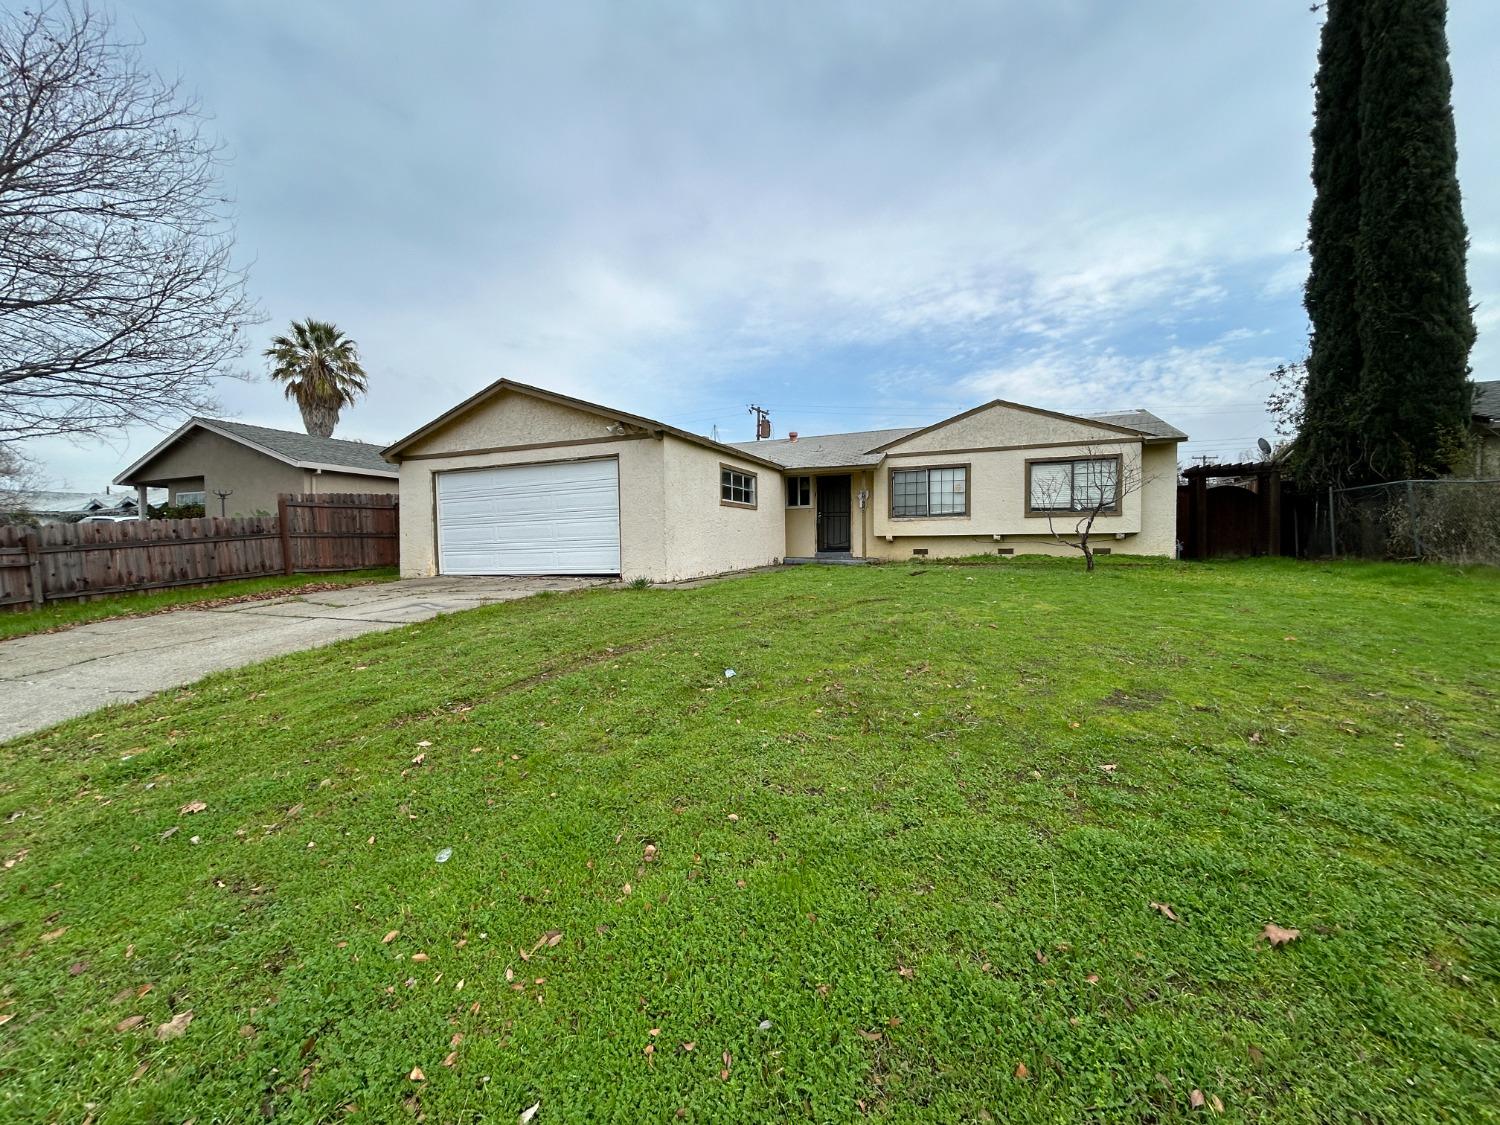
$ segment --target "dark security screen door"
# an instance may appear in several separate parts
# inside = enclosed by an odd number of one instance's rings
[[[824,476],[816,478],[817,490],[817,550],[822,551],[848,551],[851,546],[851,478],[846,475],[834,476]]]

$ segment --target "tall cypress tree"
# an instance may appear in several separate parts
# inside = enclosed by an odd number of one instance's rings
[[[1363,466],[1371,480],[1388,480],[1447,471],[1472,417],[1468,358],[1475,336],[1466,271],[1467,235],[1456,172],[1457,154],[1446,31],[1446,0],[1364,0],[1361,33],[1364,57],[1359,111],[1360,219],[1355,271],[1363,368],[1356,419],[1363,441]]]
[[[1312,334],[1298,454],[1303,476],[1319,483],[1348,484],[1443,472],[1469,421],[1468,353],[1474,338],[1465,263],[1467,241],[1456,175],[1456,146],[1445,28],[1447,0],[1329,0],[1319,53],[1312,176],[1316,192],[1309,225],[1311,269],[1305,293]]]
[[[1315,89],[1312,179],[1316,190],[1309,221],[1310,272],[1305,289],[1305,304],[1311,323],[1311,342],[1297,455],[1302,476],[1319,483],[1343,483],[1356,459],[1356,435],[1352,426],[1362,366],[1355,293],[1355,257],[1360,221],[1359,102],[1363,57],[1360,29],[1363,0],[1330,0],[1322,32]]]

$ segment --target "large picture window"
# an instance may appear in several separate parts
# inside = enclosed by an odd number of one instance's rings
[[[757,503],[756,491],[757,475],[728,465],[721,465],[721,503],[734,506],[755,507]]]
[[[968,466],[944,466],[912,469],[893,469],[890,474],[891,512],[892,517],[924,517],[963,516],[968,514]]]
[[[1105,513],[1117,513],[1119,506],[1119,483],[1121,460],[1117,454],[1112,456],[1062,460],[1036,460],[1027,462],[1027,513],[1044,515],[1053,512],[1090,511],[1097,509]]]

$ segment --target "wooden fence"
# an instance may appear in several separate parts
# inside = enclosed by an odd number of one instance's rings
[[[397,496],[380,494],[282,495],[276,517],[220,518],[53,524],[40,527],[0,526],[0,607],[36,606],[48,601],[211,583],[249,577],[397,566],[399,533]]]

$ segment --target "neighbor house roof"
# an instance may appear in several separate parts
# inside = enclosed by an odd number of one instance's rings
[[[136,497],[131,493],[104,493],[57,491],[34,491],[21,493],[16,496],[16,504],[19,509],[42,515],[84,515],[95,512],[116,512],[126,510],[135,511]]]
[[[381,446],[370,443],[342,439],[317,437],[301,432],[282,430],[223,420],[193,417],[115,478],[115,483],[128,484],[152,461],[196,428],[211,432],[295,467],[307,469],[318,469],[391,478],[399,473],[381,457]]]
[[[731,443],[738,449],[750,450],[789,469],[835,468],[878,464],[883,454],[869,451],[882,444],[896,440],[915,431],[915,427],[908,427],[799,437],[795,440],[781,439]]]
[[[780,468],[776,462],[734,445],[724,443],[651,419],[502,377],[383,450],[382,454],[388,461],[397,461],[402,450],[452,420],[502,392],[510,391],[633,425],[659,436],[665,434],[708,448],[741,456],[773,468]]]
[[[1475,382],[1471,413],[1476,417],[1493,421],[1500,420],[1500,381]]]

